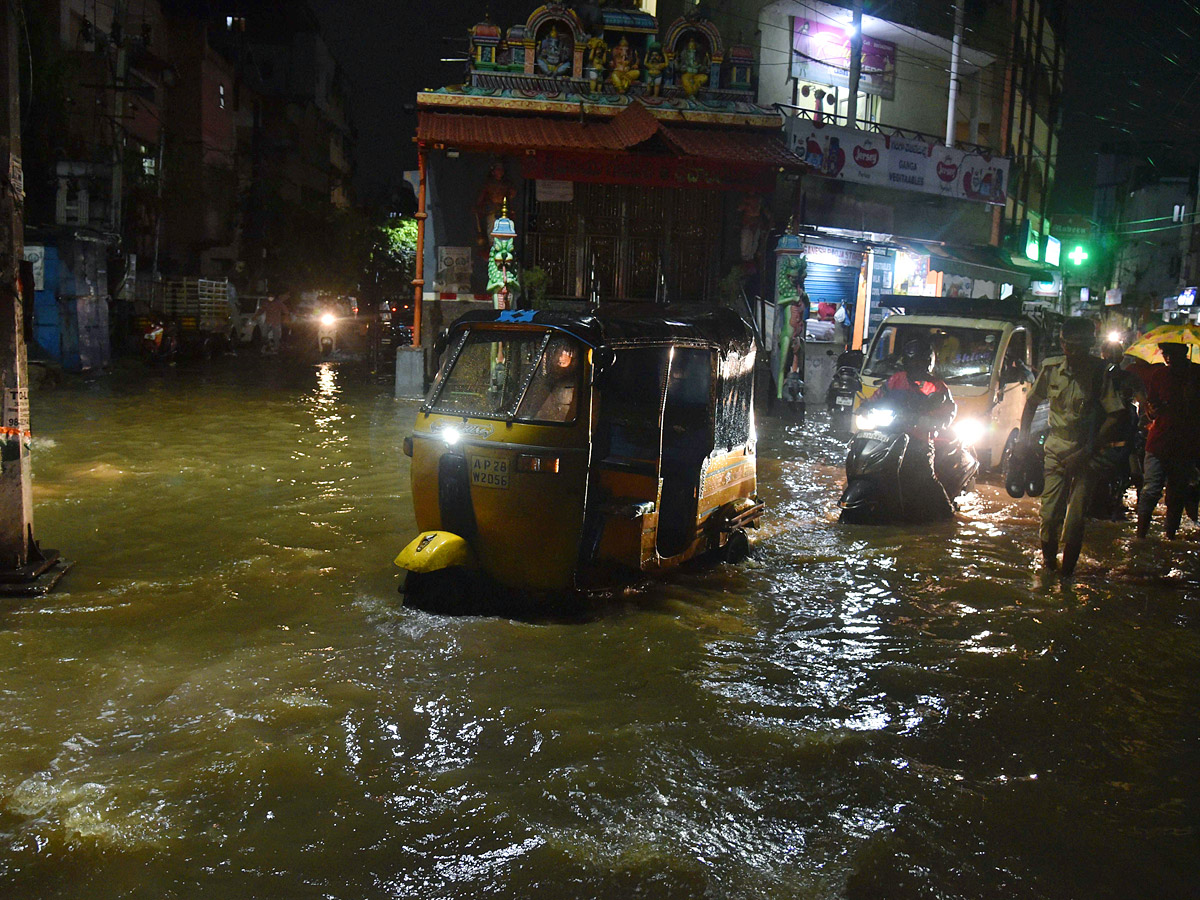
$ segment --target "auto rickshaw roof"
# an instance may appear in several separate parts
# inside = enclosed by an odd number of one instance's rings
[[[723,307],[699,310],[694,304],[657,307],[653,313],[617,311],[602,311],[582,314],[540,310],[481,310],[465,313],[452,324],[452,330],[478,325],[528,326],[562,331],[591,347],[644,344],[683,343],[703,344],[743,352],[748,351],[754,339],[750,327],[735,311]]]

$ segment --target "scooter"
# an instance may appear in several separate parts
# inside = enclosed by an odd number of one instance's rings
[[[907,452],[925,452],[923,447],[913,446],[907,430],[916,423],[916,416],[908,411],[891,407],[877,406],[861,411],[856,422],[860,429],[851,440],[846,462],[847,483],[839,502],[841,521],[848,524],[878,524],[924,521],[930,519],[929,509],[943,503],[937,498],[907,496],[900,473]],[[952,505],[956,498],[972,489],[980,464],[971,449],[951,429],[934,440],[934,474]]]
[[[150,320],[141,337],[141,348],[144,357],[151,361],[173,363],[178,353],[179,347],[179,332],[178,325],[172,321],[168,321],[155,317]]]
[[[860,371],[862,364],[862,350],[848,350],[839,355],[836,364],[836,371],[827,391],[826,398],[827,407],[833,417],[844,419],[852,413],[855,398],[861,389]]]
[[[326,309],[318,315],[317,340],[318,348],[322,356],[327,357],[331,355],[336,348],[337,340],[337,315]]]

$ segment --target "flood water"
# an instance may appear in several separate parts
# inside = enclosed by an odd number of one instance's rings
[[[952,524],[926,528],[847,528],[834,521],[845,442],[818,412],[803,429],[760,418],[760,492],[770,511],[748,563],[695,570],[565,618],[441,617],[403,607],[391,559],[415,532],[402,442],[417,408],[355,366],[226,359],[207,369],[130,370],[33,392],[36,535],[76,563],[54,594],[0,603],[0,896],[6,898],[881,898],[1194,898],[1200,872],[1200,541],[1133,543],[1131,524],[1092,523],[1075,586],[1064,587],[1036,569],[1036,505],[984,484]]]

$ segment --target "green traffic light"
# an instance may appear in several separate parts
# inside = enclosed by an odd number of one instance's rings
[[[1089,258],[1089,255],[1082,245],[1076,245],[1068,255],[1068,257],[1075,266],[1081,266],[1083,262]]]

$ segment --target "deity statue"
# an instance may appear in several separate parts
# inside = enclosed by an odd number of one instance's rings
[[[665,73],[668,64],[663,54],[661,45],[655,40],[649,44],[645,61],[645,74],[646,94],[652,96],[659,96],[664,81]]]
[[[624,94],[632,84],[638,80],[641,74],[638,68],[638,60],[636,52],[629,45],[626,37],[622,36],[616,48],[611,53],[612,69],[610,76],[610,81],[618,93]]]
[[[514,250],[515,230],[513,222],[507,217],[507,201],[502,204],[500,216],[496,219],[491,235],[493,240],[488,257],[488,283],[486,289],[489,293],[501,295],[497,302],[497,308],[509,308],[510,297],[516,293],[520,288]]]
[[[571,54],[567,44],[559,37],[556,26],[551,25],[549,31],[539,44],[536,59],[536,64],[538,71],[545,75],[556,76],[567,73],[571,66]]]
[[[515,196],[514,188],[506,179],[503,163],[498,160],[493,163],[487,180],[481,188],[476,200],[475,211],[478,237],[477,242],[480,247],[485,247],[497,216],[501,215],[506,203]]]
[[[739,239],[740,259],[745,262],[752,261],[757,255],[768,225],[768,213],[763,196],[751,193],[745,197],[737,207],[741,217],[741,223]]]
[[[776,370],[777,399],[793,402],[797,400],[797,383],[802,384],[803,373],[799,371],[803,358],[802,350],[805,330],[809,311],[809,298],[804,289],[807,265],[806,258],[802,255],[789,254],[780,257],[777,264],[776,305],[777,309],[778,347]]]
[[[600,37],[592,37],[587,44],[587,55],[585,67],[585,75],[589,82],[590,91],[594,93],[600,91],[604,79],[608,58],[608,48],[606,42]]]
[[[677,67],[680,74],[680,82],[686,96],[693,97],[709,80],[708,72],[709,62],[708,55],[699,46],[694,36],[689,36],[685,47],[679,52],[677,60]]]

